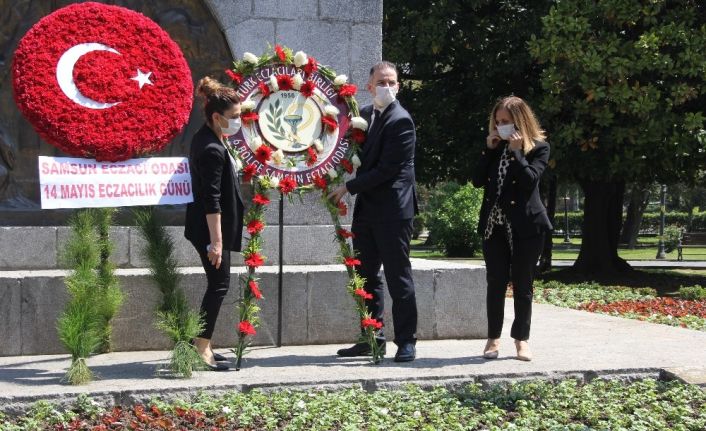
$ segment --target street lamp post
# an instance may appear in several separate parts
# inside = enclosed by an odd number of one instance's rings
[[[664,247],[664,238],[663,240],[665,223],[666,201],[666,185],[663,184],[661,187],[661,196],[660,215],[659,236],[658,249],[656,259],[666,259],[666,255]]]
[[[569,233],[568,209],[568,202],[570,198],[569,196],[565,196],[563,197],[564,201],[564,223],[565,221],[564,238],[563,243],[567,244],[571,244]]]

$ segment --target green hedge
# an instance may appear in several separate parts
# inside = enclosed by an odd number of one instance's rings
[[[657,211],[650,213],[644,213],[640,228],[640,232],[650,231],[658,234],[660,220],[660,215]],[[684,227],[689,226],[689,214],[685,212],[667,212],[665,216],[665,225],[678,225]],[[571,233],[576,233],[582,232],[583,212],[568,212],[569,229]],[[706,211],[694,214],[691,222],[690,231],[706,231]],[[563,231],[565,224],[563,211],[560,211],[555,214],[555,221],[554,225],[555,229]]]

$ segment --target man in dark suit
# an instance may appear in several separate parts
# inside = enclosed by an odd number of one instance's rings
[[[366,279],[365,290],[374,297],[365,303],[373,318],[383,321],[384,293],[379,272],[382,264],[393,305],[392,310],[396,343],[398,347],[395,362],[407,362],[415,359],[416,349],[417,308],[409,252],[414,217],[417,212],[414,165],[416,134],[412,118],[396,99],[396,94],[399,88],[395,64],[383,61],[371,68],[367,89],[374,97],[373,104],[361,108],[361,116],[368,121],[369,126],[360,157],[361,163],[355,177],[330,193],[329,198],[337,202],[347,193],[357,195],[353,216],[352,230],[354,234],[353,245],[361,262],[358,273]],[[370,349],[366,343],[359,343],[349,348],[339,350],[337,355],[346,357],[370,355]],[[381,331],[377,342],[384,347],[385,339]]]

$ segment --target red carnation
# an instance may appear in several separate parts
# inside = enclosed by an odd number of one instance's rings
[[[248,321],[241,321],[238,326],[239,332],[244,335],[254,335],[256,334],[256,330],[254,326]]]
[[[344,263],[346,266],[353,267],[357,266],[361,264],[361,261],[355,258],[351,257],[345,257],[344,259]]]
[[[373,295],[367,292],[363,289],[356,289],[354,292],[355,295],[359,296],[364,299],[367,300],[373,299]]]
[[[244,260],[245,265],[251,268],[256,268],[262,266],[264,263],[264,259],[259,253],[255,252],[251,254]]]
[[[315,86],[313,82],[308,80],[302,84],[300,88],[300,93],[306,97],[310,97],[314,94]]]
[[[356,143],[360,145],[361,145],[365,142],[366,138],[366,133],[363,131],[359,129],[355,128],[353,128],[351,132],[351,139]]]
[[[259,120],[259,116],[257,112],[253,111],[249,111],[251,112],[246,112],[241,114],[241,120],[243,124],[250,124],[251,122]]]
[[[354,168],[350,161],[346,159],[342,159],[341,163],[347,173],[349,173],[349,174],[353,172]]]
[[[310,167],[313,166],[316,162],[318,158],[317,152],[316,151],[313,147],[309,147],[307,150],[307,158],[306,165]]]
[[[343,84],[340,88],[338,93],[340,97],[354,97],[357,92],[357,86],[353,84]]]
[[[255,152],[255,157],[260,163],[264,164],[271,159],[272,153],[272,149],[267,145],[264,144],[257,148]]]
[[[381,329],[383,325],[382,323],[373,318],[365,318],[361,320],[361,325],[363,328],[372,327],[375,329]]]
[[[347,207],[343,200],[340,200],[337,205],[338,209],[338,214],[341,216],[346,216],[347,214]]]
[[[313,179],[314,186],[324,191],[327,187],[327,182],[325,178],[321,176],[315,176]]]
[[[283,91],[291,90],[293,86],[293,81],[291,76],[282,74],[276,75],[276,77],[279,89]]]
[[[270,201],[267,196],[257,193],[253,198],[253,203],[257,205],[267,205],[271,202]]]
[[[237,84],[239,85],[242,83],[243,79],[243,75],[239,73],[237,73],[229,69],[224,70],[228,76]]]
[[[296,181],[293,177],[289,176],[288,176],[279,181],[279,189],[282,193],[286,195],[290,193],[295,190],[297,186],[297,182]]]
[[[260,91],[263,97],[264,98],[268,97],[271,93],[271,91],[268,85],[263,82],[259,82],[261,83],[258,83],[258,88]]]
[[[243,172],[243,181],[246,182],[250,182],[253,177],[257,174],[258,169],[256,165],[252,163],[244,167]]]
[[[302,67],[307,75],[311,75],[312,74],[318,70],[318,66],[317,62],[315,58],[309,55],[307,64]]]
[[[335,119],[332,118],[328,116],[322,116],[321,119],[322,124],[329,133],[334,132],[338,125]]]
[[[276,44],[275,47],[275,51],[277,56],[281,62],[285,62],[286,60],[286,54],[283,49],[279,44]]]
[[[250,287],[251,292],[256,299],[262,299],[262,296],[263,297],[258,284],[255,280],[250,280],[248,283],[249,289]]]
[[[337,230],[338,235],[342,237],[343,238],[355,238],[355,237],[354,233],[343,228],[341,228]]]
[[[251,235],[256,235],[258,234],[264,229],[265,225],[258,219],[254,219],[247,224],[247,230],[250,234]]]

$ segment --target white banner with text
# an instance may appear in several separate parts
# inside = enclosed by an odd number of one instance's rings
[[[38,160],[42,209],[135,206],[146,205],[173,205],[187,203],[193,201],[190,173],[188,159],[181,157],[160,157],[133,159],[121,162],[99,162],[89,159],[40,156]]]

